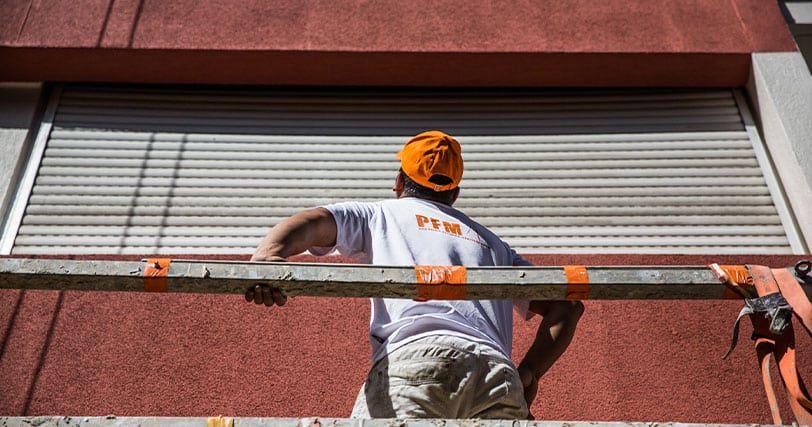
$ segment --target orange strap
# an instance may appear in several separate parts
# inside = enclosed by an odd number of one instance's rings
[[[774,352],[785,387],[788,393],[790,406],[799,424],[804,425],[812,425],[812,399],[802,380],[796,366],[796,356],[794,330],[791,322],[780,340],[776,340]],[[811,336],[810,326],[812,322],[812,304],[799,284],[794,274],[786,269],[771,269],[777,287],[793,309],[793,311]]]
[[[752,308],[754,303],[765,298],[779,299],[775,304],[788,305],[812,336],[812,304],[793,273],[787,269],[772,269],[766,266],[755,265],[739,266],[721,266],[712,263],[709,266],[715,275],[732,291],[746,299],[745,307],[737,320],[732,349],[735,345],[738,329],[738,320],[745,314],[749,314],[753,325],[756,351],[762,373],[762,378],[774,423],[783,425],[770,373],[770,356],[775,357],[780,375],[787,393],[790,406],[798,423],[805,425],[812,425],[812,399],[804,385],[796,366],[794,329],[790,317],[785,324],[782,320],[771,329],[771,325],[775,320],[771,316],[779,316],[778,306],[769,317],[762,311],[754,312]]]
[[[748,269],[752,277],[754,285],[759,296],[763,296],[775,293],[779,293],[780,291],[770,268],[765,266],[757,265],[747,265]]]
[[[797,370],[794,340],[794,334],[791,324],[780,339],[774,340],[761,337],[756,339],[756,349],[762,372],[762,378],[773,418],[774,424],[779,425],[783,424],[772,383],[770,372],[769,361],[770,356],[774,356],[777,362],[780,376],[786,389],[789,403],[797,422],[801,425],[812,425],[812,401]]]
[[[146,263],[146,267],[144,271],[144,292],[168,292],[167,277],[171,260],[168,258],[149,258]]]
[[[462,300],[467,299],[467,269],[463,266],[415,266],[418,294],[416,301],[441,300]]]
[[[585,265],[567,265],[563,266],[567,281],[566,300],[584,300],[588,299],[590,288],[588,274]]]
[[[812,425],[812,400],[797,370],[795,351],[795,338],[793,324],[789,323],[783,333],[773,334],[769,332],[767,319],[760,317],[756,318],[752,317],[754,329],[754,333],[758,336],[756,340],[756,349],[760,362],[764,384],[775,424],[783,424],[775,400],[775,395],[769,372],[769,355],[775,357],[791,408],[798,423],[804,425]],[[810,315],[812,306],[800,287],[794,275],[785,269],[771,269],[767,267],[750,265],[749,269],[753,278],[754,284],[760,297],[775,293],[781,293],[793,308],[793,312],[797,315],[805,326],[810,323]],[[787,289],[787,294],[782,293]],[[794,300],[789,301],[788,297]]]
[[[774,350],[774,341],[764,338],[757,338],[755,345],[757,355],[762,374],[762,378],[767,398],[774,424],[779,425],[783,424],[775,392],[772,383],[770,371],[770,358]]]
[[[774,353],[778,364],[779,370],[789,397],[789,402],[798,423],[802,425],[812,425],[812,401],[806,388],[797,370],[796,361],[796,354],[794,338],[794,334],[791,323],[786,334],[790,339],[776,342],[776,347]]]
[[[808,332],[812,335],[812,304],[804,291],[799,284],[793,273],[786,269],[773,269],[772,271],[781,293],[793,309],[794,312]]]

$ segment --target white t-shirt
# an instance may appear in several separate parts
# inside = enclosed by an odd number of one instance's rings
[[[425,265],[464,266],[532,266],[503,241],[487,229],[452,207],[417,198],[403,198],[370,203],[346,202],[324,206],[332,213],[337,225],[337,237],[335,248],[310,248],[311,254],[322,255],[338,250],[340,254],[366,264],[401,266]],[[426,336],[443,334],[457,336],[492,346],[510,357],[512,345],[512,300],[437,301],[417,302],[412,300],[373,298],[371,308],[370,339],[373,363],[404,344]],[[526,302],[516,307],[526,309]]]

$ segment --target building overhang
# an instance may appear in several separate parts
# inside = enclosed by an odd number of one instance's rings
[[[543,86],[554,87],[697,87],[742,86],[747,83],[751,64],[750,53],[586,52],[386,52],[299,51],[204,50],[164,49],[113,49],[46,47],[0,47],[0,55],[5,63],[0,72],[0,81],[115,82],[151,84],[329,85],[344,86],[459,86],[492,87]]]

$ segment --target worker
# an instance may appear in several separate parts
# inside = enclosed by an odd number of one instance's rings
[[[369,341],[372,349],[372,365],[352,411],[352,418],[454,418],[523,419],[532,418],[529,409],[536,395],[539,379],[568,347],[584,307],[577,301],[444,300],[419,301],[404,299],[372,298]],[[452,207],[460,192],[463,164],[460,144],[455,138],[440,131],[428,131],[411,138],[398,154],[401,166],[392,188],[397,198],[376,202],[344,202],[302,211],[274,226],[263,239],[252,257],[252,261],[281,261],[308,250],[315,255],[324,255],[336,250],[343,256],[367,264],[398,266],[532,266],[492,232]],[[538,313],[543,317],[532,346],[517,367],[511,362],[513,308],[526,318]],[[269,306],[286,304],[286,296],[278,289],[258,285],[247,289],[245,296],[247,301]]]

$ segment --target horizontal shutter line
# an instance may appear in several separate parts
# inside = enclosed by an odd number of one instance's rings
[[[754,236],[783,236],[785,230],[779,225],[717,225],[703,226],[655,226],[583,227],[562,226],[552,227],[507,227],[491,226],[492,231],[503,237],[586,236],[647,236],[651,237],[662,236],[729,236],[743,234]],[[21,228],[20,232],[27,235],[58,236],[67,237],[77,235],[100,236],[119,236],[136,235],[159,236],[205,236],[250,237],[264,236],[270,228],[269,226],[176,226],[84,225],[34,226],[26,225]]]
[[[68,195],[72,197],[100,195],[114,197],[212,197],[254,197],[266,200],[270,203],[298,202],[301,198],[329,198],[329,200],[345,200],[350,197],[360,200],[377,200],[394,197],[391,189],[382,187],[370,189],[360,196],[357,190],[337,188],[327,191],[322,188],[280,188],[258,187],[247,188],[219,187],[168,187],[146,186],[112,186],[98,185],[89,187],[82,185],[39,185],[31,192],[35,196],[55,196]],[[661,186],[656,189],[656,197],[751,196],[771,197],[766,187],[735,185],[698,187],[690,186]],[[543,197],[631,197],[640,196],[640,187],[586,187],[545,188]],[[461,206],[469,200],[477,199],[490,200],[513,197],[528,200],[528,189],[514,188],[475,188],[463,187],[457,203]]]
[[[685,237],[661,236],[655,238],[614,236],[610,238],[569,236],[565,237],[547,237],[540,239],[529,237],[519,237],[512,239],[520,246],[532,246],[547,245],[563,247],[580,247],[589,245],[602,246],[641,246],[645,245],[672,246],[720,246],[741,244],[746,245],[755,245],[778,246],[787,244],[786,238],[779,236],[774,237],[766,236],[744,237],[732,236],[710,236],[706,237],[690,236]],[[126,236],[122,237],[72,236],[61,239],[57,236],[26,236],[18,238],[18,244],[25,245],[55,245],[102,246],[113,244],[128,246],[206,246],[253,248],[260,242],[255,238],[250,238],[250,245],[246,245],[246,238],[236,237],[160,236]]]
[[[673,215],[766,215],[775,213],[775,206],[748,206],[745,213],[740,206],[713,205],[695,206],[672,205],[650,206],[566,206],[546,207],[542,206],[524,207],[489,207],[470,206],[466,208],[466,213],[473,217],[485,215],[496,215],[505,217],[556,216],[643,216],[660,214],[664,208]],[[289,215],[296,212],[289,207],[272,207],[240,206],[232,207],[215,205],[204,208],[197,206],[118,206],[70,205],[31,205],[27,213],[32,216],[41,215],[90,215],[183,216],[201,214],[209,216],[254,216],[259,217]]]
[[[743,207],[760,206],[772,206],[772,198],[766,195],[761,197],[720,195],[721,196],[654,196],[578,197],[565,196],[561,197],[540,197],[536,198],[504,197],[481,198],[467,197],[459,200],[455,205],[460,208],[478,207],[495,208],[505,207],[592,206],[615,206],[621,203],[631,206],[714,206],[718,205]],[[216,206],[225,207],[263,207],[271,205],[265,197],[234,197],[226,195],[213,197],[155,196],[104,196],[82,195],[35,195],[31,195],[30,202],[35,205],[64,206],[82,205],[87,206],[130,206],[136,204],[143,207],[153,206],[194,207]],[[275,199],[270,202],[284,202],[290,208],[305,208],[330,203],[336,200],[326,196],[315,198],[307,198]]]
[[[779,225],[761,225],[757,226],[749,225],[731,225],[716,224],[704,226],[655,226],[577,227],[561,226],[557,227],[511,228],[502,228],[498,226],[492,226],[491,230],[501,236],[512,237],[580,236],[584,237],[593,236],[646,236],[654,238],[661,236],[734,236],[742,234],[753,236],[784,236],[784,229]]]
[[[145,175],[143,170],[157,171],[181,168],[185,170],[241,170],[282,171],[287,170],[307,176],[310,169],[333,172],[346,170],[355,171],[362,169],[373,171],[382,171],[390,175],[399,167],[398,162],[305,161],[261,161],[241,160],[237,161],[219,160],[189,160],[149,159],[145,160],[113,158],[105,161],[105,168],[117,168],[110,175],[124,175],[135,174],[141,176]],[[758,169],[758,162],[751,157],[697,158],[650,158],[646,159],[608,158],[597,160],[564,160],[512,161],[510,166],[513,171],[538,170],[612,168],[626,168],[631,167],[644,169],[661,168],[690,168],[707,167],[722,168],[729,167]],[[62,158],[43,161],[42,167],[55,168],[50,172],[56,175],[88,175],[88,172],[100,173],[105,169],[101,168],[88,169],[86,160],[77,158]],[[505,165],[503,161],[481,161],[467,164],[475,166],[477,170],[503,170]]]
[[[542,180],[512,179],[503,179],[488,181],[464,180],[461,185],[465,188],[484,189],[490,188],[498,192],[500,188],[519,189],[575,188],[645,187],[667,187],[684,186],[693,187],[707,185],[725,186],[730,185],[760,185],[764,183],[763,176],[719,176],[683,177],[650,177],[612,178],[600,177],[591,179],[583,178],[550,178]],[[103,181],[105,185],[171,187],[175,186],[192,187],[211,187],[230,188],[244,186],[258,187],[315,188],[330,191],[334,188],[350,188],[358,190],[381,190],[381,179],[358,180],[338,179],[235,179],[199,178],[105,177]],[[37,178],[36,183],[46,185],[66,185],[89,186],[97,185],[100,181],[98,176],[41,176]],[[394,173],[385,178],[387,183],[394,180]]]
[[[315,170],[304,173],[300,170],[225,169],[158,168],[138,169],[140,168],[70,167],[41,166],[40,173],[58,177],[117,177],[191,179],[199,178],[230,179],[280,179],[322,180],[324,179],[385,181],[394,178],[396,171],[390,170]],[[614,178],[621,175],[625,178],[652,178],[713,177],[717,176],[732,177],[762,177],[761,169],[753,165],[718,165],[712,162],[710,167],[692,167],[673,165],[658,167],[642,163],[638,166],[620,164],[613,169],[608,167],[576,169],[554,169],[550,168],[518,170],[481,170],[467,171],[463,182],[467,184],[476,180],[562,179]],[[599,166],[609,166],[604,163]]]
[[[167,150],[159,151],[150,151],[148,155],[140,158],[136,156],[136,150],[98,151],[52,148],[48,150],[49,157],[44,160],[44,164],[59,166],[75,166],[88,165],[87,158],[107,158],[106,165],[149,167],[177,166],[177,162],[182,161],[194,168],[196,162],[202,165],[215,165],[222,168],[222,165],[262,167],[270,169],[305,161],[320,167],[337,167],[361,163],[373,168],[396,168],[398,164],[393,154],[309,152],[232,152],[225,155],[221,152],[211,151],[188,152],[179,158],[177,152]],[[754,162],[752,151],[744,148],[732,149],[682,150],[651,150],[597,151],[593,150],[573,151],[525,152],[465,153],[465,164],[485,168],[501,165],[506,161],[511,161],[511,166],[524,165],[533,162],[568,162],[573,166],[580,166],[585,162],[598,160],[613,161],[655,160],[666,161],[688,159],[694,161],[716,159],[728,161],[732,159],[746,159]]]
[[[332,91],[314,91],[299,92],[287,90],[246,93],[229,90],[227,94],[201,91],[195,91],[196,96],[190,99],[188,91],[175,91],[162,89],[152,93],[140,88],[132,91],[110,90],[96,92],[66,88],[62,100],[63,105],[87,105],[117,107],[139,105],[173,104],[181,108],[197,103],[208,106],[246,106],[255,108],[275,104],[284,105],[288,108],[312,108],[316,106],[333,106],[347,104],[350,98],[352,104],[361,107],[367,105],[387,105],[389,109],[406,108],[413,105],[423,106],[440,105],[446,112],[449,105],[456,107],[469,107],[473,104],[551,105],[574,108],[584,106],[633,103],[648,106],[676,105],[703,106],[716,103],[729,105],[733,103],[729,90],[685,91],[675,91],[671,93],[660,90],[654,90],[647,93],[643,90],[613,94],[603,90],[591,94],[582,92],[577,94],[572,92],[559,95],[537,91],[488,91],[488,97],[482,97],[483,91],[443,91],[443,97],[437,97],[438,91],[411,90],[409,94],[398,91],[377,90],[371,95],[357,90],[336,92]]]
[[[246,261],[252,251],[242,247],[207,246],[203,247],[185,246],[124,246],[115,241],[113,245],[105,246],[78,246],[70,244],[59,246],[38,246],[16,245],[15,252],[20,254],[43,255],[61,254],[82,255],[94,255],[111,253],[110,248],[102,252],[100,248],[115,247],[115,255],[142,255],[146,254],[159,255],[243,255]],[[561,247],[545,245],[541,246],[533,246],[532,253],[545,254],[631,254],[673,254],[676,246],[654,246],[650,245],[636,246],[612,246],[604,247],[592,245],[584,247]],[[754,246],[737,244],[728,246],[715,245],[711,246],[679,246],[679,254],[691,254],[704,255],[711,253],[752,255]],[[787,254],[786,245],[771,246],[759,245],[759,254],[766,255],[776,254],[778,255]]]
[[[219,226],[159,226],[97,225],[62,225],[34,226],[26,225],[21,227],[21,233],[33,235],[49,236],[47,235],[68,237],[78,235],[119,237],[130,235],[161,236],[213,236],[236,237],[247,237],[254,238],[265,235],[269,230],[271,226],[233,226],[229,227]]]
[[[332,91],[328,90],[309,91],[279,90],[242,92],[238,90],[218,91],[195,90],[192,98],[189,90],[156,89],[138,88],[131,90],[110,89],[100,90],[66,87],[61,102],[65,105],[88,101],[94,105],[104,105],[105,99],[126,106],[133,102],[144,101],[149,103],[176,102],[179,108],[195,103],[226,106],[235,105],[253,105],[283,104],[291,108],[296,105],[310,106],[317,105],[382,105],[393,108],[411,105],[452,105],[456,108],[469,106],[473,103],[482,104],[548,104],[570,106],[589,104],[608,104],[612,106],[625,103],[650,103],[655,106],[677,101],[681,105],[695,101],[701,101],[700,106],[709,102],[732,102],[730,90],[715,90],[693,91],[678,90],[670,91],[662,89],[612,92],[606,90],[567,92],[516,90],[505,91],[491,90],[484,96],[485,90],[465,91],[448,91],[412,89],[407,93],[400,90],[389,91],[376,89],[373,94],[362,90]]]
[[[120,132],[75,128],[64,128],[58,123],[49,137],[55,142],[75,140],[85,140],[89,143],[96,141],[108,146],[104,141],[130,141],[200,143],[215,143],[219,142],[234,143],[240,142],[260,144],[275,143],[288,143],[303,147],[314,144],[337,144],[341,146],[357,144],[376,146],[387,144],[398,150],[409,137],[399,136],[373,136],[355,135],[351,136],[333,135],[300,135],[270,134],[260,135],[228,133],[224,134],[161,132],[142,132],[134,131]],[[716,131],[710,132],[665,132],[594,134],[573,133],[556,135],[527,135],[523,134],[478,136],[465,135],[465,148],[498,144],[552,144],[585,143],[641,143],[692,141],[696,143],[709,143],[716,140],[723,141],[733,140],[749,142],[747,133],[743,131]],[[268,146],[255,145],[260,148]]]
[[[525,227],[529,224],[539,227],[550,226],[667,226],[688,225],[693,226],[698,223],[705,225],[781,225],[780,220],[774,215],[671,215],[660,213],[655,215],[613,216],[522,216],[500,217],[476,216],[477,221],[489,227],[504,226]],[[244,226],[260,221],[271,226],[285,219],[287,215],[278,216],[250,217],[236,215],[222,216],[207,216],[198,211],[198,215],[180,216],[149,216],[115,215],[92,216],[76,215],[27,215],[23,220],[23,225],[51,225],[56,223],[66,225],[114,225],[127,224],[131,226],[204,226],[211,225],[227,227],[232,226]]]
[[[180,105],[176,103],[153,103],[143,102],[140,107],[121,103],[111,103],[100,105],[78,104],[62,106],[57,117],[61,123],[99,123],[125,117],[131,122],[150,120],[158,114],[166,124],[184,118],[195,120],[206,118],[221,120],[225,123],[242,123],[261,120],[293,121],[303,119],[324,120],[327,124],[356,119],[358,114],[363,114],[366,119],[387,120],[400,119],[408,121],[444,118],[451,119],[459,117],[463,120],[496,120],[519,121],[529,119],[589,120],[593,121],[609,118],[676,118],[718,121],[727,120],[738,115],[738,108],[732,100],[722,100],[714,102],[630,103],[597,103],[576,105],[529,103],[470,104],[455,108],[450,104],[422,105],[418,104],[396,108],[382,108],[382,104],[371,104],[367,105],[348,103],[340,106],[340,110],[328,104],[306,108],[292,104],[279,103],[262,105],[208,105],[204,103]]]
[[[198,151],[179,157],[177,151],[161,150],[152,150],[146,155],[135,150],[89,150],[52,148],[47,151],[48,156],[61,159],[78,159],[82,161],[93,158],[100,159],[136,159],[140,161],[170,160],[175,162],[179,159],[198,160],[239,161],[247,159],[266,162],[277,161],[297,161],[310,160],[316,162],[388,162],[390,167],[398,165],[393,153],[346,152],[340,153],[327,151],[309,152],[305,151],[253,152],[248,151],[224,153],[215,151]],[[607,150],[595,151],[581,147],[577,150],[497,151],[478,153],[465,153],[466,165],[473,165],[479,162],[490,161],[510,162],[576,159],[584,160],[603,159],[643,159],[674,158],[741,158],[744,148],[695,150],[629,150],[617,151]]]
[[[638,122],[618,123],[608,119],[605,124],[574,123],[564,124],[560,121],[551,121],[545,124],[534,122],[526,126],[520,126],[514,123],[506,124],[502,121],[491,123],[470,123],[435,120],[431,121],[417,121],[408,124],[398,120],[386,122],[371,122],[365,126],[357,125],[352,126],[346,125],[331,126],[321,125],[316,129],[304,123],[273,126],[267,123],[258,123],[251,125],[229,124],[220,124],[210,121],[203,121],[193,124],[188,121],[168,122],[159,124],[147,123],[127,123],[119,128],[128,130],[167,129],[177,132],[230,133],[272,133],[296,135],[322,134],[339,135],[358,135],[362,136],[379,135],[384,127],[391,134],[407,137],[425,130],[442,129],[456,136],[494,134],[499,135],[511,133],[518,134],[533,134],[554,135],[573,132],[576,128],[582,134],[615,133],[625,132],[630,126],[641,132],[657,132],[667,127],[675,131],[733,131],[742,129],[741,122],[732,119],[721,122],[694,122],[688,123],[679,121],[656,123]],[[86,122],[64,123],[69,126],[96,129],[104,128],[108,123]]]

